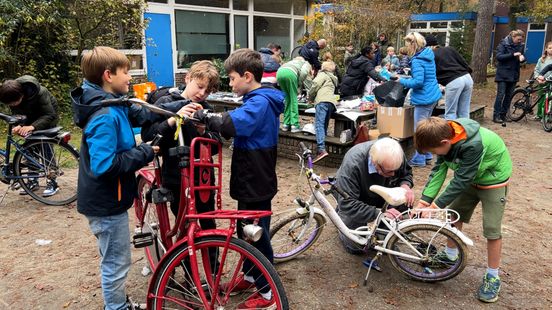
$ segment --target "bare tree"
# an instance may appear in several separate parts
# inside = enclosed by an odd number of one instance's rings
[[[480,0],[476,27],[475,32],[475,38],[473,48],[471,66],[473,70],[473,74],[472,75],[475,83],[482,83],[486,82],[487,74],[487,65],[489,61],[490,49],[490,41],[493,24],[492,20],[493,16],[494,0]]]

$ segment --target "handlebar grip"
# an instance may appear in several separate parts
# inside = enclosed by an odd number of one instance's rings
[[[157,133],[151,142],[150,145],[153,146],[158,146],[159,143],[163,137],[162,135],[158,134]]]
[[[334,185],[332,185],[331,189],[338,193],[340,195],[345,199],[348,199],[350,196],[336,185],[335,183]]]

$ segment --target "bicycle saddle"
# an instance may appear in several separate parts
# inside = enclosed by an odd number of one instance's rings
[[[48,129],[33,131],[31,134],[31,136],[36,136],[41,135],[39,136],[53,137],[57,136],[57,135],[62,128],[63,127],[58,126],[53,128]]]
[[[2,113],[0,113],[0,119],[6,122],[11,125],[15,125],[22,124],[26,121],[26,116],[22,115],[9,115]]]
[[[399,187],[390,188],[377,185],[372,185],[369,189],[383,198],[389,205],[394,206],[398,206],[406,203],[406,189]]]

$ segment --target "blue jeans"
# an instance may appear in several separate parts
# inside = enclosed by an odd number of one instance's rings
[[[318,153],[325,151],[325,139],[330,119],[332,114],[335,110],[335,106],[330,102],[320,102],[315,105],[315,128],[317,145]]]
[[[510,105],[513,92],[515,88],[516,82],[497,82],[497,93],[495,101],[493,115],[493,119],[499,119],[504,120]]]
[[[125,284],[126,279],[131,263],[131,253],[130,242],[129,221],[127,212],[121,214],[103,217],[93,216],[86,216],[89,222],[90,229],[97,239],[101,259],[100,264],[102,291],[106,310],[114,310],[127,309],[126,299]]]
[[[416,130],[418,122],[425,119],[429,118],[432,114],[432,112],[437,103],[437,101],[427,105],[414,105],[414,131]],[[432,154],[430,153],[421,154],[416,151],[414,155],[411,160],[411,164],[415,164],[420,166],[424,166],[426,164],[426,160],[432,160]]]
[[[453,80],[446,85],[445,95],[445,119],[449,120],[453,120],[457,118],[469,118],[471,97],[473,89],[473,81],[470,74],[466,74]]]

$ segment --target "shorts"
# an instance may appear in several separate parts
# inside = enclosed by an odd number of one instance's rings
[[[490,240],[500,239],[502,236],[501,225],[506,203],[506,198],[508,190],[508,186],[490,189],[478,189],[470,185],[466,190],[457,197],[447,208],[457,211],[460,216],[460,221],[464,223],[469,223],[474,210],[480,201],[482,205],[483,229],[483,233],[484,237]]]

